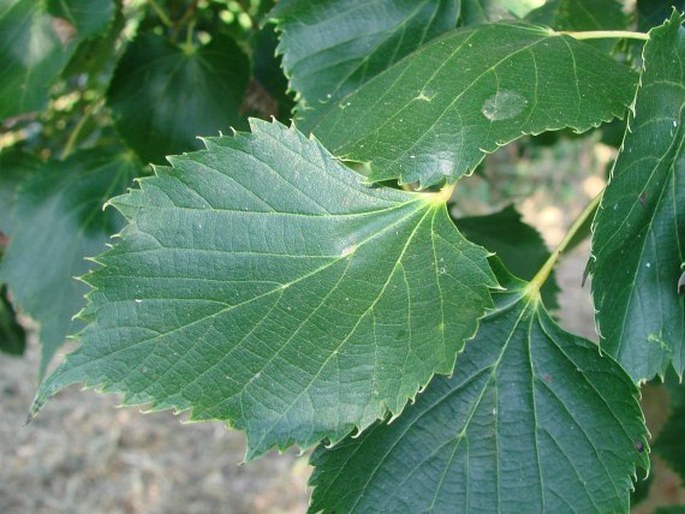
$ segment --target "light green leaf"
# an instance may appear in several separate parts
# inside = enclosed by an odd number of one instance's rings
[[[116,126],[122,137],[138,154],[144,162],[163,163],[166,155],[200,148],[202,144],[196,136],[210,136],[243,125],[239,110],[250,75],[249,60],[231,38],[219,34],[214,36],[211,42],[192,51],[175,46],[162,37],[145,34],[130,44],[117,67],[108,92],[108,100]]]
[[[80,42],[102,30],[111,20],[113,13],[112,0],[64,0],[58,3],[50,0],[50,7],[55,7],[57,15],[63,14],[67,19],[50,14],[47,0],[4,0],[0,6],[0,75],[2,79],[0,86],[0,120],[29,111],[42,109],[47,102],[49,89],[69,60]],[[82,9],[87,4],[87,9]]]
[[[298,111],[314,108],[321,108],[321,104],[334,105],[339,98],[357,89],[373,77],[427,41],[455,27],[459,11],[459,0],[328,0],[313,2],[309,0],[286,0],[278,3],[270,15],[281,33],[281,41],[277,50],[283,54],[284,69],[290,78],[290,85],[297,93]]]
[[[628,512],[630,487],[637,466],[648,469],[647,432],[637,398],[638,391],[627,374],[610,358],[601,356],[595,344],[561,330],[549,317],[541,305],[528,295],[524,284],[498,275],[507,292],[495,293],[497,308],[485,317],[474,340],[468,342],[452,378],[436,377],[411,407],[390,424],[378,423],[357,438],[348,438],[330,449],[319,447],[310,459],[315,468],[310,485],[314,485],[311,512],[438,512],[587,513]]]
[[[652,31],[644,50],[645,68],[627,133],[595,220],[592,251],[593,293],[603,348],[615,357],[636,380],[649,379],[658,374],[663,376],[670,363],[681,376],[685,368],[685,311],[683,307],[683,296],[678,294],[678,282],[685,253],[685,157],[683,150],[684,141],[685,71],[679,64],[685,60],[685,31],[680,25],[680,15],[674,14],[666,25]]]
[[[424,188],[446,180],[450,183],[463,174],[471,172],[486,154],[523,135],[568,127],[580,132],[622,115],[634,95],[635,80],[630,70],[583,43],[543,28],[517,23],[500,23],[458,29],[425,45],[338,102],[338,106],[317,119],[316,114],[299,125],[306,131],[312,131],[333,154],[348,160],[367,163],[371,171],[370,178],[377,181],[398,178],[403,183],[419,182]]]
[[[40,338],[42,346],[41,375],[67,335],[80,325],[71,319],[84,305],[85,284],[76,281],[74,277],[86,272],[90,266],[84,258],[102,252],[109,237],[118,227],[118,218],[113,212],[102,213],[103,202],[113,194],[121,192],[139,170],[138,166],[126,156],[99,150],[77,153],[63,162],[48,162],[20,188],[14,212],[10,243],[0,265],[0,282],[8,285],[16,306],[40,323]]]
[[[477,321],[491,301],[488,288],[496,285],[483,249],[466,241],[453,226],[444,204],[431,195],[365,186],[362,177],[337,162],[318,143],[283,125],[252,120],[252,134],[207,139],[205,151],[170,158],[173,168],[156,168],[156,177],[140,180],[140,188],[112,202],[130,220],[118,245],[97,259],[103,265],[84,278],[93,286],[86,315],[94,320],[81,335],[82,345],[42,386],[34,406],[34,412],[57,390],[77,381],[107,391],[125,393],[125,405],[149,403],[153,409],[191,410],[192,420],[222,420],[248,433],[248,458],[295,443],[305,448],[325,438],[335,441],[391,412],[396,416],[435,373],[449,374],[464,340],[475,333]]]
[[[512,204],[499,211],[489,215],[459,218],[455,220],[456,226],[467,239],[497,254],[508,270],[517,277],[526,280],[532,279],[548,258],[550,254],[543,239],[536,229],[522,221],[521,216]],[[549,310],[558,308],[556,296],[559,291],[553,270],[541,290],[542,299]]]

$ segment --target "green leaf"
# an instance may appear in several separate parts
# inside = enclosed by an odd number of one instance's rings
[[[671,17],[674,8],[679,12],[685,11],[685,0],[637,0],[637,20],[638,30],[643,31],[647,31],[652,28],[662,24]]]
[[[67,335],[80,325],[71,319],[84,305],[83,295],[88,288],[73,278],[86,272],[90,266],[84,258],[103,251],[110,235],[119,227],[119,218],[112,212],[103,214],[102,205],[111,195],[120,192],[139,171],[139,167],[129,157],[97,149],[74,154],[67,160],[60,162],[49,161],[20,188],[15,208],[10,243],[0,265],[0,282],[8,285],[16,305],[40,323],[40,337],[42,345],[41,374],[44,372],[55,352]]]
[[[682,434],[685,434],[685,403],[675,404],[672,401],[672,409],[667,422],[659,434],[654,446],[654,450],[661,458],[665,460],[672,469],[678,473],[681,478],[682,483],[685,484],[685,439]]]
[[[526,280],[531,280],[550,255],[544,241],[536,229],[523,222],[520,215],[512,204],[502,210],[491,215],[460,218],[455,220],[455,224],[463,235],[471,241],[497,254],[500,259],[511,273],[520,278]],[[552,309],[558,308],[556,296],[559,291],[553,271],[541,290],[542,298],[547,308]]]
[[[162,37],[145,34],[130,44],[117,67],[108,92],[108,100],[116,126],[122,137],[138,154],[144,162],[163,163],[166,155],[201,148],[197,135],[213,135],[242,124],[239,110],[250,75],[249,60],[231,38],[218,34],[207,45],[191,50],[174,46]]]
[[[648,469],[647,432],[637,398],[638,391],[627,374],[611,358],[601,356],[595,344],[561,330],[525,289],[525,284],[500,276],[507,292],[495,293],[497,308],[485,317],[474,340],[468,342],[452,378],[436,377],[411,407],[390,424],[378,423],[358,437],[348,438],[330,449],[319,447],[310,460],[316,468],[310,483],[314,486],[311,512],[553,512],[628,512],[630,487],[637,465]]]
[[[80,41],[95,34],[109,23],[112,15],[111,0],[61,0],[56,12],[67,17],[73,15],[73,20],[65,19],[51,15],[46,0],[4,0],[0,6],[0,75],[3,79],[0,85],[0,119],[43,108],[47,102],[49,89],[73,54]],[[81,8],[87,4],[88,8],[84,12]],[[51,6],[58,3],[50,1]]]
[[[47,0],[47,10],[52,16],[62,18],[68,21],[76,32],[80,40],[84,40],[100,34],[106,30],[114,17],[115,7],[113,0]]]
[[[523,18],[532,10],[539,7],[545,0],[462,0],[461,5],[460,25],[475,25],[496,22],[510,19]]]
[[[574,31],[613,30],[623,30],[627,28],[629,23],[628,17],[623,11],[622,3],[617,0],[551,0],[541,7],[531,12],[526,16],[526,20],[532,23],[539,23],[553,28],[557,30]]]
[[[12,214],[16,197],[16,193],[18,186],[32,174],[40,165],[40,161],[31,155],[14,149],[10,149],[0,153],[0,236],[11,236]],[[3,246],[0,241],[0,248]]]
[[[683,296],[678,294],[678,282],[685,250],[685,167],[683,144],[685,139],[683,107],[685,103],[685,70],[673,64],[685,60],[685,39],[679,14],[674,14],[666,25],[652,31],[644,50],[645,64],[632,118],[594,224],[591,269],[594,275],[592,288],[603,348],[616,358],[635,380],[651,379],[657,374],[663,376],[671,363],[681,377],[685,366],[685,312],[683,308]]]
[[[460,25],[476,25],[489,23],[516,18],[510,8],[511,1],[507,0],[462,0],[461,4]]]
[[[634,94],[635,80],[630,70],[583,43],[539,27],[518,23],[500,23],[459,29],[424,46],[343,99],[320,119],[299,124],[306,131],[312,131],[333,154],[348,160],[367,163],[371,170],[370,179],[377,181],[399,178],[402,183],[419,182],[424,188],[446,180],[451,182],[474,169],[487,153],[526,134],[571,127],[580,132],[622,115]]]
[[[23,328],[16,320],[16,315],[12,306],[7,297],[6,286],[0,286],[0,352],[12,355],[23,355],[26,345],[26,334]]]
[[[654,514],[685,514],[685,505],[678,505],[676,506],[671,506],[661,507],[656,510]]]
[[[248,433],[248,459],[276,447],[298,444],[305,448],[325,438],[335,442],[356,428],[362,429],[389,411],[396,416],[435,373],[450,373],[464,340],[475,333],[477,320],[491,303],[488,288],[497,285],[486,260],[487,251],[466,241],[453,226],[444,204],[431,195],[365,186],[362,177],[337,162],[317,142],[279,124],[252,120],[252,133],[206,140],[207,150],[170,158],[173,168],[156,168],[156,177],[140,180],[140,188],[111,202],[130,220],[120,244],[97,259],[103,265],[84,278],[94,287],[86,314],[94,320],[81,335],[82,346],[41,386],[34,412],[57,390],[76,382],[125,395],[124,404],[150,403],[153,409],[191,410],[192,420],[222,420]]]
[[[284,68],[290,79],[290,87],[296,91],[299,112],[318,107],[323,103],[332,104],[344,95],[359,88],[364,83],[429,40],[455,27],[459,11],[459,0],[351,0],[343,2],[332,0],[312,2],[308,0],[288,0],[279,2],[270,15],[282,34],[278,52],[283,54]]]

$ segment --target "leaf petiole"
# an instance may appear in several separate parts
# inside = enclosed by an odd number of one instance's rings
[[[645,41],[649,41],[649,34],[640,32],[613,30],[609,30],[605,31],[556,31],[552,34],[563,35],[567,35],[575,39],[580,40],[603,39],[632,39]]]
[[[545,282],[560,257],[574,238],[576,234],[587,221],[594,213],[598,206],[602,197],[602,193],[599,193],[583,210],[573,223],[566,234],[563,239],[544,264],[532,279],[527,287],[528,296],[538,296],[540,289]]]

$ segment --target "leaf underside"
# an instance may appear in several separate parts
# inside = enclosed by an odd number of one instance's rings
[[[685,31],[681,26],[681,17],[675,12],[667,24],[651,31],[644,50],[644,70],[628,130],[595,221],[592,250],[593,293],[603,348],[615,357],[636,380],[650,379],[657,374],[663,376],[671,363],[680,377],[685,369],[685,312],[678,284],[685,252],[685,156],[683,148],[685,133],[683,129],[685,100]]]
[[[497,308],[481,321],[479,332],[460,355],[456,372],[451,378],[436,377],[411,407],[390,424],[378,423],[356,438],[349,438],[329,449],[318,447],[310,461],[316,467],[310,483],[314,486],[311,512],[557,512],[628,512],[630,487],[637,465],[648,469],[646,430],[636,396],[638,392],[628,375],[609,357],[601,357],[595,344],[562,331],[536,302],[525,295],[522,284],[500,277],[500,282],[509,288],[505,293],[495,293]]]
[[[521,23],[498,23],[458,29],[433,40],[331,106],[327,104],[302,113],[304,119],[297,124],[306,133],[312,131],[333,154],[347,160],[365,163],[370,169],[370,180],[399,179],[401,183],[418,183],[423,187],[454,181],[460,176],[471,172],[487,153],[526,134],[533,134],[570,127],[579,133],[623,114],[634,95],[635,77],[628,67],[613,60],[586,44],[544,28]]]
[[[191,410],[192,420],[222,420],[248,433],[248,458],[291,443],[307,447],[325,438],[336,442],[356,428],[364,428],[387,413],[398,414],[435,373],[449,374],[464,340],[475,333],[477,321],[491,301],[488,288],[497,285],[487,262],[487,251],[466,241],[452,224],[445,207],[425,195],[363,185],[361,176],[338,163],[318,143],[283,125],[252,120],[252,133],[206,140],[207,150],[171,158],[172,168],[157,168],[155,177],[140,180],[140,188],[112,201],[129,221],[119,244],[96,260],[103,265],[84,278],[93,288],[84,316],[93,320],[81,335],[82,345],[41,387],[34,411],[55,391],[75,382],[125,394],[124,404],[150,403],[153,409]]]

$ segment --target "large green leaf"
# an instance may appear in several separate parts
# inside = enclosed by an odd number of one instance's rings
[[[329,449],[320,446],[311,458],[314,466],[312,512],[438,512],[587,513],[628,512],[629,493],[637,464],[647,470],[647,432],[636,396],[638,391],[627,374],[610,358],[601,356],[595,344],[561,330],[549,317],[540,304],[526,292],[524,283],[500,277],[507,290],[494,296],[498,307],[484,318],[475,340],[468,342],[452,378],[436,377],[411,407],[390,424],[378,423],[358,437],[349,438]]]
[[[337,103],[337,107],[324,113],[320,119],[315,114],[299,125],[306,131],[313,131],[332,153],[345,159],[367,163],[370,168],[372,181],[399,178],[402,183],[419,182],[423,187],[454,179],[473,170],[486,154],[524,134],[570,127],[579,132],[624,114],[627,104],[633,99],[635,80],[630,70],[583,43],[539,27],[518,23],[500,23],[458,29],[425,45]]]
[[[108,92],[108,102],[116,125],[121,135],[145,162],[163,163],[166,155],[199,148],[201,143],[196,136],[216,135],[221,131],[227,132],[233,127],[242,126],[239,110],[250,75],[249,61],[243,52],[231,38],[218,34],[207,45],[192,49],[175,46],[162,37],[145,34],[130,44],[117,67]]]
[[[0,120],[17,114],[40,109],[47,103],[49,89],[74,52],[80,42],[104,29],[113,17],[112,0],[62,0],[58,2],[51,0],[4,0],[0,5],[0,84]]]
[[[113,154],[100,149],[77,153],[63,162],[49,162],[20,187],[14,212],[10,243],[0,265],[0,283],[7,283],[16,305],[40,323],[40,337],[42,345],[41,374],[67,335],[80,325],[71,319],[84,305],[85,284],[76,281],[74,277],[86,272],[90,266],[84,258],[104,251],[106,241],[118,227],[118,218],[113,212],[102,213],[102,204],[113,194],[121,192],[138,170],[138,166],[126,155]]]
[[[459,218],[454,221],[461,233],[471,241],[484,247],[497,255],[511,273],[521,279],[528,280],[532,279],[548,258],[550,254],[543,239],[536,229],[522,221],[521,216],[512,204],[499,211],[489,215]],[[541,289],[541,295],[545,305],[549,310],[558,308],[556,296],[559,291],[553,271]]]
[[[298,107],[300,111],[319,107],[323,102],[332,105],[342,96],[355,90],[370,79],[427,41],[455,27],[459,13],[459,0],[328,0],[313,2],[309,0],[286,0],[278,3],[271,16],[278,26],[281,36],[278,52],[283,54],[284,69],[290,78],[290,85],[297,93]]]
[[[685,34],[679,14],[674,14],[666,25],[652,31],[644,50],[645,67],[634,107],[634,113],[595,221],[592,252],[593,293],[603,348],[614,356],[636,380],[650,379],[657,374],[663,375],[671,362],[680,376],[685,368],[685,311],[683,307],[683,296],[678,294],[678,282],[685,253],[685,157],[684,148],[685,69],[677,64],[685,59]]]
[[[75,382],[125,394],[124,404],[150,403],[153,409],[191,410],[193,420],[222,420],[248,433],[248,458],[291,443],[307,447],[325,438],[335,442],[356,428],[362,429],[389,411],[396,416],[435,373],[450,373],[465,338],[472,336],[490,299],[488,288],[496,284],[486,260],[487,252],[463,239],[452,223],[445,206],[432,195],[366,187],[362,177],[335,161],[317,142],[279,124],[253,120],[252,133],[206,140],[207,150],[170,159],[173,168],[158,168],[156,177],[141,180],[139,189],[112,202],[130,221],[119,244],[97,260],[103,265],[84,278],[94,287],[86,315],[94,320],[81,335],[82,345],[41,387],[34,411],[55,391]]]

